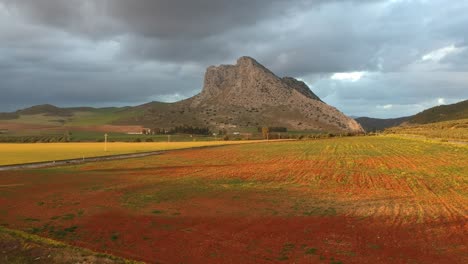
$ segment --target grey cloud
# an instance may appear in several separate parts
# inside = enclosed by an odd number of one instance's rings
[[[447,102],[453,103],[467,98],[468,95],[466,89],[468,82],[468,75],[463,72],[434,72],[430,74],[418,72],[400,72],[398,73],[370,74],[355,82],[332,80],[328,78],[324,78],[314,84],[313,87],[314,91],[328,103],[342,105],[341,109],[346,112],[359,116],[367,116],[372,112],[374,117],[395,117],[411,115],[438,104],[438,99],[442,98]],[[394,107],[387,109],[381,107],[387,105],[393,105]]]
[[[279,75],[303,78],[311,84],[315,92],[348,114],[359,115],[367,109],[368,115],[393,116],[411,111],[411,106],[428,106],[437,96],[450,100],[468,98],[466,77],[468,50],[448,56],[439,62],[421,62],[422,55],[447,46],[468,47],[468,2],[464,1],[378,1],[337,0],[333,1],[281,0],[242,0],[238,1],[218,0],[183,1],[179,0],[0,0],[0,92],[0,111],[38,103],[85,105],[135,104],[153,100],[192,96],[201,88],[204,68],[212,64],[233,63],[238,56],[248,55],[256,58]],[[355,83],[335,81],[329,78],[334,72],[364,71],[373,73]],[[377,105],[398,104],[402,107],[382,111]]]

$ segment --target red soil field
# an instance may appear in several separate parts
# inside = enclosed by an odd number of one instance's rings
[[[468,263],[467,212],[468,149],[464,147],[392,138],[361,138],[240,145],[206,149],[178,151],[159,156],[37,170],[0,172],[0,225],[60,240],[74,245],[151,263]]]

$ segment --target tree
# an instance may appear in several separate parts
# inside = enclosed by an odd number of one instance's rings
[[[169,131],[169,134],[179,134],[204,135],[208,135],[212,134],[209,128],[205,127],[195,127],[184,125],[182,126],[177,126],[173,128]]]
[[[269,128],[267,127],[262,127],[262,132],[263,138],[268,140],[269,138]]]

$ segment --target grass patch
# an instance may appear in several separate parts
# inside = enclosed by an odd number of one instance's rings
[[[75,232],[75,230],[79,227],[75,226],[70,226],[72,227],[65,228],[64,231],[70,233]]]
[[[381,247],[379,245],[375,244],[368,244],[368,248],[375,249],[380,249]]]
[[[71,213],[67,214],[66,214],[61,217],[62,220],[73,220],[75,218],[75,214]]]
[[[291,251],[295,249],[295,244],[291,243],[287,243],[285,244],[284,244],[282,249],[281,249],[279,257],[278,256],[277,260],[282,261],[290,260],[288,255]]]
[[[340,255],[351,256],[356,256],[356,253],[352,251],[337,251],[336,253]]]
[[[9,243],[21,245],[15,249],[6,251],[1,253],[0,261],[9,260],[4,263],[34,263],[38,262],[37,257],[32,254],[30,249],[34,249],[35,252],[44,252],[45,256],[47,256],[51,263],[87,263],[87,257],[95,257],[97,262],[96,263],[112,261],[113,263],[132,264],[143,264],[139,262],[125,259],[108,254],[102,253],[97,253],[87,249],[72,246],[59,241],[43,237],[17,230],[10,229],[0,226],[0,240]]]
[[[317,251],[317,249],[315,248],[306,248],[305,250],[305,254],[312,255],[316,255]]]
[[[115,232],[111,234],[111,240],[113,241],[117,241],[119,238],[120,234],[117,232]]]
[[[304,215],[309,216],[335,216],[337,213],[335,208],[330,207],[326,208],[318,207],[313,207],[312,209],[307,211],[303,212]]]
[[[56,228],[52,226],[52,227],[49,228],[49,234],[54,237],[58,239],[62,239],[66,237],[71,233],[74,233],[78,227],[76,226],[71,226],[66,228],[60,229],[62,228]]]
[[[38,234],[47,232],[51,237],[58,239],[63,239],[69,235],[70,234],[75,232],[78,227],[79,226],[72,226],[63,228],[54,226],[49,224],[46,224],[40,227],[33,227],[29,229],[29,232],[33,234]]]
[[[121,201],[124,206],[132,208],[140,208],[152,203],[157,203],[173,201],[187,200],[194,197],[209,196],[218,193],[226,192],[226,189],[243,191],[249,188],[253,189],[258,187],[258,183],[250,181],[225,179],[207,181],[206,179],[194,178],[180,178],[178,179],[165,179],[147,186],[138,190],[133,190],[129,191],[122,196]]]
[[[24,218],[24,221],[29,222],[39,222],[40,220],[41,219],[33,218]]]

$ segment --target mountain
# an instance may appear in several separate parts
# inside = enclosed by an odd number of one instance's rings
[[[383,119],[364,117],[355,118],[356,121],[368,132],[387,129],[387,128],[399,126],[410,126],[435,123],[439,122],[455,120],[468,119],[468,100],[465,100],[454,104],[446,105],[442,105],[430,108],[423,111],[417,114],[412,116],[388,119]]]
[[[387,128],[392,127],[398,126],[403,123],[409,120],[412,117],[402,117],[398,118],[384,119],[365,117],[359,117],[354,119],[363,127],[365,131],[370,132],[381,131]]]
[[[136,125],[153,128],[163,128],[168,129],[178,126],[186,125],[202,127],[208,127],[214,130],[222,129],[240,131],[251,131],[261,126],[276,127],[284,127],[290,130],[303,130],[339,133],[358,133],[363,132],[362,127],[354,120],[348,117],[335,108],[326,104],[316,95],[309,88],[305,83],[290,77],[279,77],[251,57],[240,57],[235,65],[229,65],[211,66],[206,70],[203,89],[200,93],[188,99],[173,103],[152,102],[134,107],[112,108],[61,108],[50,105],[35,106],[12,113],[0,115],[0,120],[7,118],[10,123],[15,117],[34,116],[34,118],[18,118],[23,121],[34,119],[34,122],[48,122],[52,125],[57,125],[57,119],[62,126],[72,125],[106,125]]]
[[[205,73],[204,86],[201,92],[193,97],[176,103],[152,103],[137,107],[143,111],[140,116],[119,120],[120,124],[141,124],[165,127],[188,124],[196,126],[204,126],[216,129],[241,130],[259,126],[280,127],[285,127],[292,130],[310,130],[334,132],[345,132],[358,133],[363,131],[359,124],[336,109],[324,103],[302,82],[290,77],[280,78],[251,57],[241,57],[235,65],[210,66]]]

